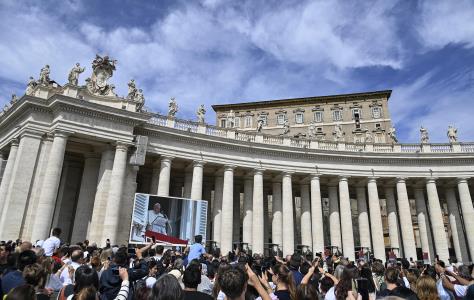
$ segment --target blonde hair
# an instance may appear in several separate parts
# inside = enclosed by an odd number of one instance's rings
[[[418,278],[418,279],[416,283],[416,292],[420,300],[435,300],[439,299],[438,293],[436,285],[436,281],[431,277],[427,275],[423,275]]]

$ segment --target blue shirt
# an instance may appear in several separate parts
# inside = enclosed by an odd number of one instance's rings
[[[205,249],[202,245],[198,243],[193,243],[195,244],[191,245],[188,257],[188,262],[190,262],[194,259],[200,259],[201,255],[206,253]]]

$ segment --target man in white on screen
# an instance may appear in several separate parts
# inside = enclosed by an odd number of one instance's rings
[[[47,239],[43,242],[42,247],[43,248],[45,252],[45,256],[50,257],[54,254],[54,253],[60,246],[60,241],[59,237],[61,233],[61,229],[59,228],[54,228],[52,231],[52,235]]]
[[[153,207],[153,210],[149,210],[148,213],[147,226],[147,230],[158,233],[167,235],[171,235],[171,226],[169,223],[168,217],[163,213],[161,211],[161,207],[160,203],[156,203]]]

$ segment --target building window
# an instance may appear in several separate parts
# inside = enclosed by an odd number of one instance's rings
[[[245,127],[247,128],[252,127],[252,117],[250,116],[246,116],[245,119]]]
[[[372,114],[374,119],[382,118],[381,117],[381,108],[379,107],[373,107],[372,110]]]
[[[225,128],[226,126],[226,119],[221,119],[220,122],[220,127]]]
[[[304,120],[303,115],[303,113],[297,113],[295,116],[295,123],[298,124],[303,124]]]
[[[240,126],[240,117],[236,117],[234,120],[234,127],[239,128]]]
[[[333,120],[336,121],[342,121],[342,111],[340,110],[334,110],[333,113]]]
[[[362,118],[361,114],[361,110],[359,108],[356,108],[352,109],[352,118],[356,120],[356,119],[360,119]]]
[[[278,115],[277,116],[277,125],[283,125],[285,121],[285,116],[284,114],[280,114]]]
[[[380,123],[376,123],[375,125],[375,129],[380,129],[381,128],[381,124]]]
[[[322,127],[317,127],[316,131],[317,129],[317,132],[321,133],[322,131]]]
[[[323,112],[321,111],[316,111],[314,114],[314,121],[317,122],[322,122],[323,120]]]

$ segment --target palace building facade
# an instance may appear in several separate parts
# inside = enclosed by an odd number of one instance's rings
[[[108,237],[114,245],[128,242],[133,201],[135,192],[209,200],[207,239],[215,241],[223,254],[231,250],[235,242],[243,242],[255,253],[263,253],[269,245],[279,247],[285,256],[301,246],[318,253],[329,247],[336,247],[353,260],[358,250],[371,251],[375,257],[385,260],[390,249],[399,256],[416,259],[428,256],[432,261],[437,254],[441,260],[472,261],[474,256],[474,212],[472,198],[474,167],[474,143],[458,143],[456,133],[451,130],[449,143],[430,144],[426,130],[422,131],[423,144],[405,144],[397,142],[394,132],[389,136],[386,131],[392,127],[387,108],[390,91],[278,101],[261,104],[215,105],[218,126],[205,124],[203,108],[198,111],[199,122],[178,119],[175,99],[171,100],[169,115],[152,114],[143,109],[144,98],[134,81],[130,81],[127,97],[118,97],[108,80],[115,70],[115,61],[98,55],[92,65],[92,73],[83,87],[78,85],[77,77],[84,69],[72,69],[68,83],[62,86],[49,79],[49,67],[42,69],[39,80],[30,79],[25,95],[6,106],[0,117],[1,180],[0,189],[0,239],[42,240],[48,237],[51,229],[59,225],[63,230],[63,240],[73,242],[88,239],[102,245]],[[294,136],[319,111],[323,112],[321,128],[328,138],[318,138],[313,134]],[[379,123],[382,139],[353,140],[357,133],[351,115],[358,106],[361,130],[367,128],[376,136]],[[283,135],[278,125],[278,111],[286,111],[290,131]],[[340,107],[342,115],[340,133],[332,134],[336,124],[333,113]],[[255,117],[261,112],[268,113],[264,128],[256,128]],[[231,127],[221,122],[224,113],[226,122],[231,109]],[[245,126],[245,115],[253,115],[250,127]],[[303,123],[296,125],[297,115],[303,110]],[[236,116],[242,116],[238,127],[235,121]]]

